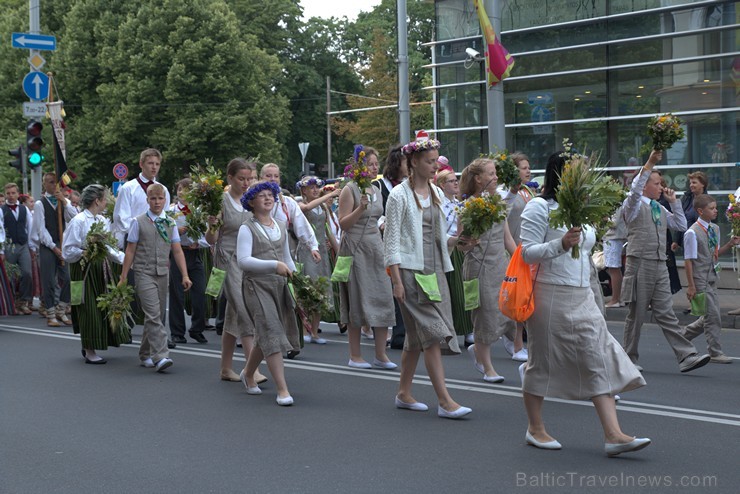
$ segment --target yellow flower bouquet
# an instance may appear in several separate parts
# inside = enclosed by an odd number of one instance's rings
[[[195,242],[200,236],[191,237],[198,232],[204,235],[206,222],[203,220],[210,216],[217,216],[221,213],[224,188],[224,183],[220,173],[216,171],[210,160],[206,160],[206,167],[194,166],[191,173],[192,183],[190,188],[185,195],[191,214],[187,215],[186,224],[188,234]],[[221,227],[221,219],[218,222],[208,227],[212,234]]]
[[[668,149],[676,142],[684,138],[685,133],[682,126],[683,122],[677,117],[669,113],[651,118],[648,124],[648,134],[653,142],[653,148],[656,150],[664,150]]]
[[[521,181],[519,171],[512,158],[510,153],[505,149],[486,155],[482,155],[494,160],[496,168],[497,179],[499,184],[503,184],[508,189],[520,185]]]
[[[478,196],[467,198],[457,210],[459,220],[462,227],[462,235],[466,235],[474,238],[478,238],[492,227],[494,223],[499,223],[506,219],[506,205],[498,194],[491,194],[485,192]]]
[[[737,199],[734,194],[729,194],[729,204],[725,214],[727,218],[731,228],[731,236],[740,236],[740,200]]]

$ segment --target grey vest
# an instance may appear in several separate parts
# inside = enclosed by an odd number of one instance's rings
[[[698,222],[692,225],[690,229],[694,231],[697,242],[697,258],[692,260],[693,273],[694,283],[698,292],[705,291],[706,287],[709,283],[715,283],[717,280],[717,275],[714,269],[714,258],[713,253],[709,247],[709,239],[708,234]],[[719,233],[716,225],[710,224],[710,228],[714,229],[719,241]]]
[[[287,231],[285,223],[279,220],[272,220],[279,226],[281,234],[279,240],[273,241],[268,239],[265,232],[259,224],[255,217],[253,217],[244,223],[251,231],[253,240],[252,243],[252,257],[264,260],[273,260],[285,262],[284,255],[284,243],[287,235]]]
[[[661,206],[660,226],[653,222],[650,206],[642,201],[640,201],[638,216],[630,223],[627,224],[627,256],[655,260],[666,260],[666,242],[667,216],[663,207]]]
[[[136,217],[139,227],[139,237],[132,266],[134,271],[161,276],[169,274],[169,257],[171,248],[171,244],[165,241],[159,233],[156,227],[146,213]],[[171,235],[171,231],[167,232]]]

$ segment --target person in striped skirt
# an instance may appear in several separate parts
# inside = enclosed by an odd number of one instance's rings
[[[87,185],[82,192],[80,200],[81,212],[74,216],[68,224],[63,237],[62,248],[62,257],[70,266],[70,277],[72,281],[84,281],[82,304],[72,306],[73,332],[80,335],[83,355],[87,364],[105,364],[106,360],[98,355],[96,351],[105,350],[110,346],[117,347],[131,340],[131,332],[128,324],[114,332],[108,323],[105,312],[97,308],[97,297],[105,293],[107,284],[116,282],[120,275],[120,267],[111,263],[122,264],[124,256],[123,252],[111,248],[107,259],[90,263],[83,267],[81,261],[87,247],[86,240],[90,228],[96,223],[102,223],[106,231],[110,231],[110,223],[102,214],[106,207],[108,192],[106,188],[98,184]]]

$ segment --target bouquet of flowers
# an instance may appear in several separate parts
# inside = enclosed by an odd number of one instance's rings
[[[740,200],[733,195],[735,194],[729,194],[729,200],[730,202],[726,211],[726,216],[731,227],[731,236],[740,236]]]
[[[490,194],[484,191],[480,196],[467,198],[460,207],[456,209],[460,223],[463,228],[462,234],[467,235],[473,238],[478,238],[492,227],[494,223],[499,223],[506,219],[506,205],[498,194]]]
[[[293,286],[294,295],[297,303],[306,313],[323,313],[328,312],[329,308],[326,292],[329,282],[326,277],[321,276],[314,280],[308,276],[302,273],[295,272],[291,275],[290,282]]]
[[[80,263],[83,271],[88,264],[105,261],[108,255],[109,249],[117,249],[117,242],[113,234],[107,230],[102,221],[96,221],[91,226],[87,234],[84,242],[85,248]]]
[[[184,214],[186,222],[185,225],[185,234],[187,237],[196,241],[208,230],[207,215],[201,208],[191,209],[188,206],[185,211],[176,213],[172,216],[173,220],[177,214]],[[168,216],[171,214],[168,211]]]
[[[518,169],[509,153],[505,149],[494,153],[488,154],[487,157],[495,161],[496,167],[496,174],[498,179],[498,183],[503,184],[508,189],[520,185],[521,181]]]
[[[187,235],[195,241],[208,230],[213,233],[221,227],[221,220],[207,227],[207,216],[217,216],[221,213],[224,188],[224,184],[220,173],[215,170],[211,160],[206,160],[206,167],[195,166],[191,170],[192,183],[190,189],[184,195],[192,214],[187,215],[186,221]]]
[[[371,175],[366,165],[365,158],[365,153],[363,145],[357,144],[354,149],[353,157],[346,166],[344,170],[343,177],[348,181],[354,181],[357,185],[361,193],[365,193],[365,189],[371,187],[373,179],[377,178]]]
[[[651,118],[648,124],[648,135],[653,140],[653,149],[662,151],[670,148],[676,142],[684,138],[685,133],[680,119],[669,113]]]
[[[134,288],[125,282],[120,285],[112,284],[107,285],[107,292],[97,298],[97,308],[105,312],[113,333],[116,333],[132,320],[133,322],[133,313],[131,308],[131,304],[134,299]]]
[[[595,171],[600,168],[598,155],[593,154],[589,157],[576,153],[571,153],[572,143],[566,138],[564,142],[566,162],[560,177],[560,184],[556,197],[559,207],[551,213],[550,223],[553,228],[564,227],[568,228],[586,225],[593,225],[597,230],[603,228],[603,224],[609,222],[611,217],[627,195],[621,184],[603,171]],[[579,259],[579,245],[572,247],[572,259]]]

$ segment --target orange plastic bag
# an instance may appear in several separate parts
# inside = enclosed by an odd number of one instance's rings
[[[534,310],[533,284],[532,273],[532,266],[524,262],[522,254],[522,248],[521,243],[516,249],[511,258],[500,290],[499,299],[499,307],[502,313],[507,317],[518,322],[524,322],[531,316]]]

